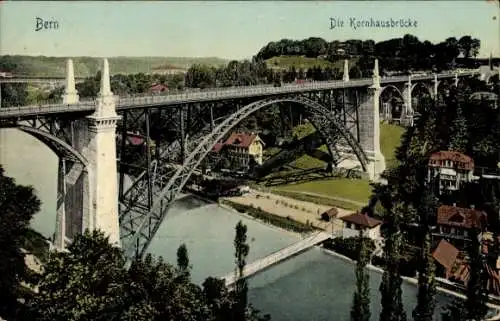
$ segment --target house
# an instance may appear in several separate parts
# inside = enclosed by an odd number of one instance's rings
[[[431,256],[436,260],[438,269],[437,270],[436,276],[441,276],[449,280],[466,286],[470,278],[470,259],[462,255],[462,253],[450,243],[445,240],[441,240]],[[484,262],[484,268],[487,273],[488,277],[486,286],[490,294],[496,295],[496,296],[500,295],[500,277],[497,271],[486,262]]]
[[[383,222],[369,216],[365,213],[354,213],[353,214],[341,217],[340,220],[343,222],[342,235],[343,238],[354,237],[358,237],[361,229],[363,232],[363,236],[370,238],[374,240],[382,239],[380,228]]]
[[[210,168],[214,167],[221,161],[223,154],[223,150],[224,144],[222,143],[218,143],[214,145],[214,146],[211,150],[207,156],[205,160],[205,166],[209,167]]]
[[[144,151],[146,151],[146,137],[142,135],[138,132],[137,133],[131,132],[130,131],[126,133],[125,146],[130,146],[140,148],[144,148]],[[156,154],[155,153],[156,144],[154,140],[150,140],[150,150],[152,155]],[[120,141],[122,140],[121,134],[117,134]]]
[[[263,163],[263,149],[265,145],[261,138],[256,133],[232,133],[228,139],[222,144],[228,157],[233,164],[237,164],[241,168],[249,168],[251,160],[260,165]]]
[[[460,251],[450,243],[443,239],[442,239],[432,254],[432,257],[437,261],[438,265],[438,271],[437,275],[443,275],[447,279],[452,275],[452,271]]]
[[[429,182],[433,181],[439,184],[439,191],[445,190],[452,191],[458,190],[464,182],[469,182],[474,179],[473,173],[474,169],[474,162],[472,158],[464,154],[454,151],[441,151],[434,153],[430,156],[428,164],[428,180]]]
[[[437,232],[432,234],[445,239],[452,243],[459,248],[464,248],[470,240],[469,235],[469,230],[472,228],[476,228],[481,232],[485,230],[487,221],[487,216],[485,212],[477,210],[473,208],[464,208],[455,206],[443,205],[438,208],[437,215]]]
[[[168,91],[168,87],[162,84],[154,84],[150,87],[149,92],[155,94],[161,93],[167,91]]]

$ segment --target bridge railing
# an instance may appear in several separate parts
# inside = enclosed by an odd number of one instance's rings
[[[0,117],[8,117],[20,115],[40,114],[59,113],[66,111],[70,112],[73,111],[77,111],[94,110],[96,105],[92,103],[85,103],[71,104],[73,105],[59,103],[59,104],[36,105],[9,107],[0,108]]]
[[[298,84],[292,83],[283,84],[277,88],[272,84],[232,87],[223,87],[200,89],[189,89],[181,91],[172,91],[154,94],[144,94],[121,96],[115,96],[116,100],[117,106],[121,107],[136,106],[169,102],[232,97],[239,97],[251,95],[289,93],[306,90],[363,86],[368,85],[372,82],[372,78],[351,79],[348,83],[341,80],[319,81],[312,81]],[[87,98],[74,105],[52,104],[41,104],[28,106],[10,107],[20,111],[35,110],[38,108],[50,108],[57,105],[62,111],[66,110],[86,110],[95,107],[97,103],[96,98]],[[403,82],[408,80],[410,76],[392,76],[388,77],[381,77],[381,83]],[[427,80],[432,79],[435,75],[417,75],[410,78],[413,80]],[[436,75],[438,79],[450,77],[456,72],[449,72]],[[462,76],[477,74],[478,70],[458,73]],[[0,113],[5,114],[4,109]],[[5,113],[10,113],[6,109]]]

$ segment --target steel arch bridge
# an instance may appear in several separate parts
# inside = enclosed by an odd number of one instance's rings
[[[313,100],[303,96],[284,96],[267,98],[256,101],[245,106],[225,119],[212,130],[210,134],[193,141],[188,148],[187,156],[182,165],[177,167],[170,179],[166,180],[165,172],[159,173],[158,163],[151,164],[155,167],[154,200],[151,207],[138,205],[144,202],[147,197],[144,184],[135,184],[124,194],[125,202],[121,202],[120,219],[120,231],[122,244],[129,259],[135,256],[141,257],[145,254],[148,247],[176,198],[193,173],[217,142],[224,138],[234,126],[257,110],[276,103],[283,102],[296,103],[302,105],[305,109],[308,117],[320,131],[331,151],[336,149],[340,141],[350,148],[356,156],[365,171],[368,159],[359,143],[346,127],[339,121],[335,113]]]

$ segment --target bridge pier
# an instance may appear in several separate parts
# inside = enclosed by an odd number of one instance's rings
[[[358,140],[368,159],[366,171],[370,180],[378,180],[383,172],[386,168],[385,159],[380,149],[380,97],[382,89],[380,85],[380,80],[378,64],[378,60],[375,60],[375,64],[373,72],[373,84],[365,91],[359,97],[360,104],[358,108],[358,117],[359,126],[357,126],[357,132],[352,134],[359,139]],[[354,155],[346,153],[345,157],[337,166],[350,169],[357,168],[361,165]]]
[[[432,99],[436,100],[437,98],[438,100],[438,92],[439,80],[438,82],[437,74],[434,74],[433,87],[433,93]]]
[[[344,60],[344,64],[343,77],[343,81],[345,82],[349,82],[349,69],[348,60],[346,60],[348,59]]]
[[[111,243],[119,246],[119,231],[118,196],[116,150],[116,124],[119,118],[115,110],[115,99],[110,89],[109,70],[108,61],[104,60],[100,91],[95,112],[84,119],[76,120],[67,125],[71,128],[61,128],[71,133],[71,147],[84,158],[84,162],[70,161],[62,156],[59,161],[57,215],[54,242],[56,248],[61,250],[65,248],[67,241],[71,241],[74,237],[87,229],[92,230],[98,229],[102,231],[108,236]],[[75,88],[72,62],[68,59],[66,88],[63,97],[64,104],[76,104],[79,97]]]
[[[120,244],[119,230],[118,195],[116,149],[116,129],[117,121],[121,118],[116,114],[115,99],[110,87],[109,67],[107,59],[104,59],[102,76],[101,81],[101,87],[97,101],[97,107],[95,111],[92,115],[87,117],[88,125],[87,129],[88,135],[87,158],[89,161],[89,171],[91,175],[90,183],[91,207],[90,216],[88,220],[93,228],[103,231],[109,238],[110,243],[116,245]]]
[[[413,114],[414,114],[412,102],[412,87],[411,76],[408,76],[408,81],[405,85],[403,92],[404,105],[404,109],[401,115],[401,122],[402,124],[406,124],[410,126],[413,126]]]

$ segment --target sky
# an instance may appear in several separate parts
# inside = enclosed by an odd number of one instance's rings
[[[298,40],[310,37],[320,37],[328,41],[354,39],[380,41],[410,33],[422,40],[428,40],[435,43],[454,36],[458,38],[466,34],[481,39],[480,57],[488,57],[491,51],[494,56],[500,56],[500,11],[498,1],[477,1],[348,1],[251,1],[246,2],[190,1],[138,1],[102,2],[94,1],[62,2],[0,1],[0,54],[36,55],[74,57],[81,56],[109,57],[120,56],[197,57],[217,57],[229,59],[239,59],[250,58],[269,42],[285,38]],[[357,20],[368,19],[410,19],[418,23],[408,28],[359,28],[355,30],[350,24],[353,18]],[[37,30],[37,18],[58,22],[58,28]],[[331,18],[344,22],[344,26],[331,29]]]

